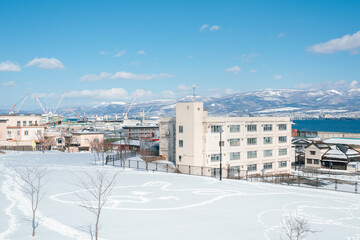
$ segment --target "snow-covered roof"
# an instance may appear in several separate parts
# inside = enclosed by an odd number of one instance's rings
[[[331,138],[326,140],[323,142],[330,144],[339,144],[356,145],[360,145],[360,138]]]
[[[121,141],[117,141],[112,144],[119,145],[127,145],[136,146],[140,146],[140,140],[119,140]]]
[[[83,130],[79,131],[73,132],[73,134],[105,134],[102,132],[98,132],[86,130]]]
[[[355,158],[360,158],[360,153],[357,151],[348,147],[340,144],[336,144],[338,145],[334,145],[330,146],[330,150],[329,150],[324,154],[323,158],[330,159],[338,159],[345,160]]]

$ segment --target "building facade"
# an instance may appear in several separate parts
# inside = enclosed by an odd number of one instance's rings
[[[206,108],[205,110],[202,102],[185,102],[176,104],[176,118],[162,118],[160,124],[160,155],[164,155],[169,160],[175,159],[176,166],[185,165],[218,168],[220,164],[220,157],[224,168],[242,171],[246,171],[250,174],[262,174],[289,173],[291,170],[291,123],[290,118],[284,117],[208,117]],[[220,152],[220,134],[221,136],[221,155]]]

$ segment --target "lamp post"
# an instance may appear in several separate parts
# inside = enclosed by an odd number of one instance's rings
[[[222,135],[223,129],[222,131],[222,126],[220,126],[220,140],[219,144],[220,150],[220,182],[222,179]]]

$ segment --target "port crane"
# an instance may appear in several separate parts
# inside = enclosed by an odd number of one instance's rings
[[[135,101],[138,96],[139,95],[136,95],[128,108],[127,112],[125,114],[124,119],[128,119],[127,114],[128,116],[128,113],[132,107]]]
[[[55,109],[54,108],[54,113],[56,113],[59,107],[62,102],[63,99],[66,94],[66,91],[65,91],[60,98],[60,99]]]
[[[23,105],[26,101],[29,96],[29,93],[27,93],[24,97],[15,104],[14,105],[10,111],[9,114],[15,114],[19,113],[19,112],[21,109]],[[18,107],[17,109],[17,104],[19,104],[20,102],[20,105]]]
[[[37,101],[45,114],[47,114],[47,113],[41,102],[36,94],[34,94],[34,96]]]

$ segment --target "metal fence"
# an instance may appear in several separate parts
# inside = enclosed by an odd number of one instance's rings
[[[329,177],[324,174],[320,174],[317,176],[311,176],[303,175],[297,173],[293,174],[286,174],[274,176],[249,176],[247,181],[253,181],[266,182],[270,183],[301,187],[317,189],[330,190],[344,192],[354,193],[358,193],[360,182],[358,179],[344,178],[337,178]]]
[[[32,146],[0,146],[0,150],[4,150],[17,151],[32,151],[34,150]]]
[[[263,176],[258,174],[248,174],[248,171],[229,167],[231,168],[223,168],[221,172],[222,174],[222,178],[242,180],[253,182],[261,182],[308,188],[330,190],[342,192],[358,193],[360,183],[360,179],[342,179],[340,175],[339,178],[330,177],[325,174],[320,174],[317,176],[302,175],[298,173],[294,174],[283,174]],[[197,176],[203,176],[216,178],[220,178],[220,168],[203,167],[199,166],[183,165],[178,165],[175,167],[172,163],[152,162],[147,162],[143,160],[123,159],[119,164],[115,164],[121,167],[132,168],[140,170],[175,173]]]

